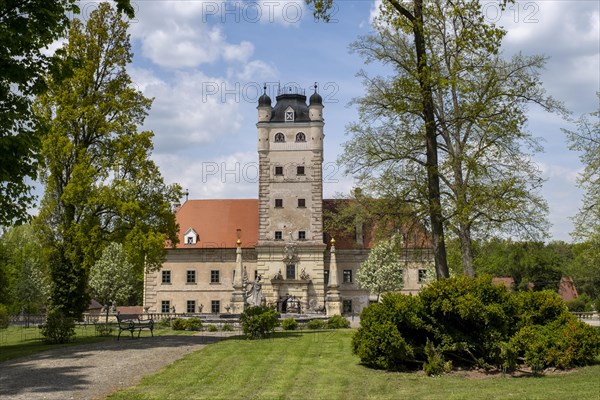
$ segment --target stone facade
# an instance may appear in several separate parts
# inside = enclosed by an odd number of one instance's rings
[[[325,313],[329,315],[358,313],[376,298],[358,287],[355,278],[360,264],[367,258],[370,244],[365,239],[361,228],[356,230],[356,237],[337,246],[334,239],[326,241],[323,232],[323,187],[322,176],[324,125],[322,100],[315,90],[307,105],[303,89],[285,88],[277,95],[275,107],[271,107],[271,100],[265,93],[258,101],[259,200],[189,200],[176,213],[182,236],[182,242],[169,251],[162,270],[146,274],[144,292],[144,307],[147,312],[205,313],[242,313],[250,292],[260,295],[264,303],[275,307],[282,312]],[[417,292],[424,283],[424,272],[431,261],[430,250],[415,257],[413,253],[405,255],[405,293]]]

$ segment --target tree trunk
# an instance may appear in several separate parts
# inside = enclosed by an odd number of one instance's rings
[[[421,91],[425,124],[425,130],[429,208],[436,273],[438,280],[449,277],[445,244],[440,189],[440,182],[438,166],[438,157],[436,127],[434,114],[433,91],[431,85],[427,62],[423,29],[422,0],[414,0],[414,13],[413,28],[418,68],[418,74]]]
[[[475,277],[474,264],[474,260],[472,244],[470,230],[469,226],[461,223],[459,227],[459,236],[461,251],[463,268],[463,272],[466,276],[471,277]]]

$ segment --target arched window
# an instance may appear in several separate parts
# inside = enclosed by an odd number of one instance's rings
[[[295,141],[298,142],[304,142],[306,141],[306,137],[304,133],[302,132],[300,132],[296,134],[296,138]]]
[[[283,133],[279,132],[278,134],[277,132],[274,138],[274,141],[277,142],[285,142],[285,135]]]

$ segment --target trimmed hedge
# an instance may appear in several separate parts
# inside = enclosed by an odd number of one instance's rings
[[[254,307],[249,307],[239,316],[243,331],[247,336],[249,338],[256,339],[263,338],[274,331],[275,327],[279,326],[278,315],[276,311],[267,307],[259,306],[252,306]]]

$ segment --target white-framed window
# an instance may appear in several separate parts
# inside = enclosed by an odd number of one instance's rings
[[[184,235],[184,239],[183,241],[184,245],[195,245],[199,239],[199,235],[198,234],[193,228],[189,228],[185,233]]]
[[[288,107],[285,111],[284,118],[285,122],[293,122],[295,118],[295,113],[293,108],[292,107]]]

